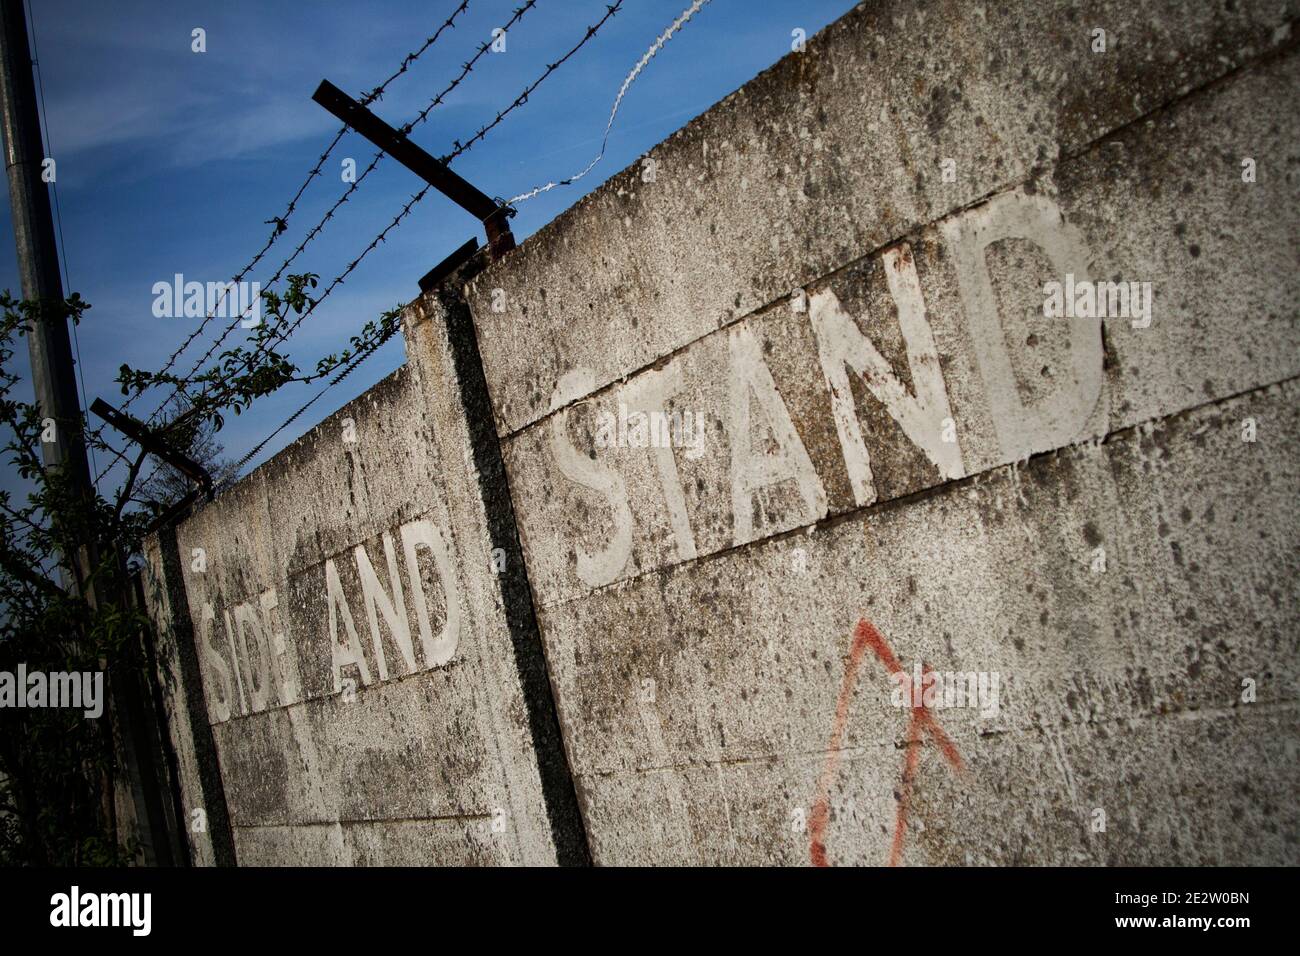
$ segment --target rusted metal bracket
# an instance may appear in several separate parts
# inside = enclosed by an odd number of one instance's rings
[[[202,489],[196,488],[154,520],[145,530],[146,536],[165,526],[169,526],[185,516],[194,504],[204,493]]]
[[[311,98],[345,124],[363,136],[483,223],[493,260],[498,259],[516,246],[508,224],[508,218],[513,211],[485,194],[454,172],[445,164],[431,155],[327,80],[323,80]]]
[[[134,441],[145,451],[156,456],[175,468],[198,485],[200,489],[210,500],[213,494],[213,484],[210,474],[201,465],[170,447],[142,422],[117,410],[102,399],[97,398],[89,409],[122,434]],[[186,500],[188,504],[196,495],[190,495]]]

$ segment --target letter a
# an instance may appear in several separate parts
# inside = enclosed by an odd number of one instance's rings
[[[751,331],[745,325],[737,325],[728,332],[731,364],[730,393],[730,413],[726,422],[731,449],[731,470],[734,544],[739,545],[755,540],[752,511],[754,493],[770,486],[793,481],[804,504],[804,515],[784,522],[785,529],[818,520],[828,512],[825,491],[799,436]],[[777,448],[774,454],[753,454],[751,448],[751,392],[766,418]]]
[[[945,424],[952,414],[910,247],[905,243],[884,253],[882,262],[890,292],[897,307],[899,324],[906,346],[914,394],[909,393],[886,360],[845,311],[831,290],[816,292],[810,303],[810,317],[817,340],[820,361],[831,395],[832,411],[856,502],[861,507],[877,500],[873,477],[846,369],[851,367],[912,442],[918,446],[944,479],[960,478],[966,473],[958,443],[944,441]]]

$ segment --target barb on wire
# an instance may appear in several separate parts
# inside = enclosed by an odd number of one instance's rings
[[[677,31],[711,0],[695,0],[692,4],[678,16],[654,42],[637,62],[624,80],[613,103],[598,153],[584,169],[564,180],[552,181],[507,200],[506,205],[513,206],[557,187],[569,185],[584,177],[603,159],[614,120],[627,90],[640,73]]]
[[[592,39],[608,20],[618,13],[622,6],[624,0],[617,0],[612,4],[607,6],[605,15],[596,23],[588,28],[581,40],[558,60],[548,66],[536,80],[531,84],[489,123],[482,127],[463,143],[458,140],[454,141],[452,151],[440,159],[444,165],[448,165],[482,139],[514,110],[528,101],[529,96],[557,69]]]
[[[430,47],[434,44],[446,29],[454,28],[456,18],[468,8],[469,0],[463,0],[444,23],[440,25],[432,35],[426,39],[421,46],[404,57],[397,69],[373,90],[361,97],[360,101],[362,106],[367,106],[381,98],[388,85],[407,71],[410,66]]]

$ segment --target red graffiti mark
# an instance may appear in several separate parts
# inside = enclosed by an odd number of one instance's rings
[[[896,674],[903,692],[909,698],[912,694],[911,682],[894,653],[878,630],[866,618],[859,620],[846,664],[835,713],[827,760],[818,784],[818,798],[813,807],[809,822],[811,863],[815,866],[828,867],[825,838],[829,814],[829,792],[838,769],[843,734],[847,721],[848,711],[857,683],[857,674],[864,650],[869,646],[892,676]],[[925,734],[929,734],[949,764],[959,772],[966,768],[955,745],[923,702],[912,707],[907,732],[906,752],[898,800],[895,828],[888,864],[897,866],[901,859],[911,793],[918,768]],[[923,672],[930,672],[923,663]]]

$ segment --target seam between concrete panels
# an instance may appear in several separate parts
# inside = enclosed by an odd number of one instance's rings
[[[591,769],[579,771],[578,776],[605,779],[624,778],[653,773],[679,773],[683,771],[711,769],[719,767],[769,765],[775,760],[801,762],[817,767],[830,755],[837,754],[851,760],[890,750],[904,751],[908,746],[906,738],[892,738],[869,745],[858,745],[822,750],[796,751],[651,765],[629,768]],[[1095,720],[1080,721],[1064,726],[1085,729],[1166,719],[1183,721],[1229,719],[1240,714],[1249,715],[1261,712],[1300,712],[1300,699],[1265,702],[1231,707],[1189,708],[1160,712],[1144,712]],[[982,738],[1041,731],[1042,724],[1030,723],[1002,729],[982,731],[977,736]]]
[[[520,822],[525,816],[521,813],[520,796],[512,786],[511,758],[506,755],[503,742],[508,736],[499,707],[490,703],[485,707],[475,708],[474,717],[486,746],[492,752],[498,770],[497,779],[498,792],[505,790],[505,801],[509,806],[508,820],[515,848],[521,855],[515,862],[527,865],[528,857]],[[484,628],[491,625],[475,616],[469,620],[478,661],[476,673],[479,688],[485,701],[497,701],[497,694],[492,684],[504,675],[500,667],[493,668],[492,654]],[[406,338],[408,349],[416,340],[412,333],[415,327],[431,321],[418,298],[407,307],[406,317],[417,317],[409,326]],[[448,519],[446,531],[453,554],[460,554],[459,535],[456,526],[454,496],[448,494],[446,500]],[[420,385],[420,393],[427,401],[428,389],[437,386],[423,381],[426,368],[413,360],[410,364]],[[426,426],[430,431],[429,441],[440,464],[443,450],[432,433],[437,430],[426,414]],[[465,420],[462,424],[465,441],[472,444],[470,424]],[[484,497],[480,491],[479,502],[486,512]]]
[[[809,278],[800,288],[831,281],[899,243],[918,237],[921,233],[987,203],[999,195],[1010,192],[1043,178],[1068,163],[1095,153],[1108,142],[1123,136],[1142,124],[1176,111],[1203,95],[1212,95],[1258,67],[1283,59],[1300,47],[1300,30],[1292,29],[1289,39],[1239,64],[1228,71],[1187,90],[1070,151],[1059,153],[1053,162],[1032,169],[1022,178],[1003,181],[977,197],[955,206],[930,220],[915,224],[820,275]],[[525,432],[537,428],[554,416],[620,386],[631,378],[666,364],[706,338],[762,315],[772,309],[787,304],[789,292],[756,306],[748,312],[721,323],[697,337],[556,408],[550,409],[523,425],[500,436],[501,442],[512,441]],[[494,421],[503,421],[497,416],[493,407]],[[1284,21],[1290,27],[1294,21]]]
[[[491,811],[484,811],[476,813],[414,817],[347,818],[324,820],[312,820],[266,823],[235,823],[234,830],[245,830],[293,829],[298,828],[343,826],[348,827],[389,824],[424,823],[452,824],[470,821],[489,821],[492,817]]]
[[[516,850],[521,854],[514,862],[527,864],[528,857],[520,825],[523,815],[520,811],[521,796],[511,785],[511,759],[506,756],[504,741],[509,737],[500,708],[492,702],[499,698],[492,684],[501,679],[501,668],[493,668],[493,658],[486,629],[491,626],[488,621],[479,619],[477,615],[471,615],[469,622],[478,663],[474,675],[487,706],[474,708],[474,719],[487,750],[491,752],[497,768],[497,787],[505,792],[505,802],[509,807],[508,819]],[[445,530],[452,554],[461,554],[460,539],[454,515],[452,497],[448,493],[446,500],[448,521]],[[469,440],[469,428],[467,420],[464,425],[467,440]],[[436,438],[430,437],[430,443],[436,446]],[[435,448],[436,453],[441,457],[441,448]],[[459,566],[456,570],[457,576],[462,573]],[[422,370],[416,365],[418,377]]]
[[[556,601],[540,603],[543,611],[551,611],[609,592],[614,592],[656,574],[664,575],[725,557],[739,551],[834,527],[845,521],[910,505],[948,491],[970,486],[1004,471],[1017,470],[1041,459],[1091,445],[1105,445],[1115,441],[1126,441],[1142,430],[1236,402],[1248,396],[1287,387],[1300,382],[1300,375],[1294,375],[1187,407],[1163,416],[1143,420],[1094,438],[1085,439],[1033,454],[1026,459],[997,465],[965,475],[961,478],[920,489],[898,497],[857,507],[771,535],[728,547],[690,559],[648,570]]]
[[[187,730],[193,749],[215,865],[221,866],[238,865],[219,753],[209,716],[198,653],[197,640],[189,610],[188,597],[183,575],[175,525],[161,527],[157,534],[176,650],[186,704]],[[183,828],[188,829],[188,821],[178,821]]]
[[[209,726],[213,728],[228,727],[234,730],[237,722],[249,721],[263,716],[289,712],[296,708],[304,708],[309,705],[330,701],[338,696],[339,692],[333,691],[327,693],[303,698],[287,704],[280,704],[260,710],[231,715],[227,720],[212,722]],[[384,689],[408,681],[464,667],[465,663],[460,660],[453,660],[439,666],[393,676],[381,681],[357,687],[355,692],[359,700],[363,694],[380,692]]]
[[[488,527],[490,545],[505,554],[505,569],[495,576],[514,652],[516,671],[525,705],[546,810],[559,865],[591,865],[588,838],[566,749],[552,683],[535,611],[534,597],[524,561],[506,471],[471,311],[462,289],[473,269],[481,268],[482,260],[474,260],[452,277],[437,292],[445,317],[447,338],[473,460],[475,476]]]

